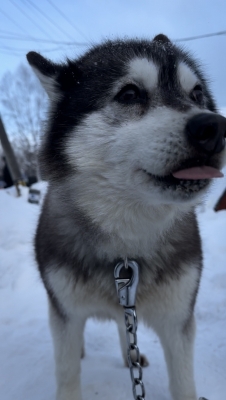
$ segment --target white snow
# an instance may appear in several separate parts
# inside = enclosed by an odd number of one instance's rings
[[[220,113],[224,116],[226,117],[226,105],[224,108],[223,106],[220,110]]]
[[[0,400],[54,400],[55,386],[53,354],[51,339],[48,326],[46,295],[35,266],[32,242],[40,206],[27,202],[28,190],[22,187],[22,197],[16,199],[12,191],[0,190],[0,330]],[[195,349],[195,365],[198,394],[206,397],[210,400],[224,400],[226,391],[226,211],[214,212],[213,206],[226,185],[226,179],[219,180],[206,202],[206,206],[199,209],[199,218],[205,258],[205,266],[196,308],[197,334]],[[82,362],[82,385],[85,400],[115,400],[133,399],[128,368],[123,367],[116,327],[113,322],[100,323],[89,319],[85,332],[86,355]],[[171,400],[168,390],[166,367],[158,338],[149,330],[140,324],[138,335],[140,349],[148,356],[150,364],[144,371],[144,378],[147,400]],[[44,188],[42,184],[39,188],[44,192]]]

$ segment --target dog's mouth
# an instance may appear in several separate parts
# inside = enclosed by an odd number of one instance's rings
[[[191,194],[199,191],[203,189],[209,184],[211,179],[215,178],[224,177],[223,173],[217,168],[214,166],[207,165],[203,165],[196,161],[190,160],[181,165],[169,174],[164,176],[153,175],[147,171],[145,171],[154,181],[164,189],[169,189],[177,191],[183,191],[184,193]]]

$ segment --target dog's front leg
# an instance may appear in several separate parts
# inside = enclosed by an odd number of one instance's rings
[[[56,400],[82,400],[80,378],[80,359],[82,354],[83,342],[83,333],[85,321],[80,315],[76,314],[72,317],[64,320],[63,318],[59,316],[57,312],[54,308],[50,302],[49,309],[50,325],[53,338],[55,357],[56,369],[57,391]]]
[[[189,322],[185,325],[170,318],[170,316],[161,324],[159,324],[156,330],[163,347],[168,370],[170,391],[174,400],[197,400],[194,380],[193,367],[193,346],[195,330],[195,321],[193,315],[190,319]]]

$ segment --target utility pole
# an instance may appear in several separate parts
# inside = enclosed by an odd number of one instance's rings
[[[1,118],[0,116],[0,138],[2,145],[7,164],[13,181],[16,187],[18,196],[20,196],[20,192],[19,187],[18,185],[21,180],[22,182],[22,176],[17,162],[16,157],[10,143]]]

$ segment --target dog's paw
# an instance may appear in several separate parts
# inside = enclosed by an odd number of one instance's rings
[[[140,354],[140,363],[141,367],[147,367],[149,365],[149,361],[148,360],[144,354]],[[125,364],[126,365],[124,366],[129,367],[128,361],[126,359]]]
[[[141,354],[140,357],[140,363],[141,367],[147,367],[149,365],[149,361],[148,360],[144,354]]]

